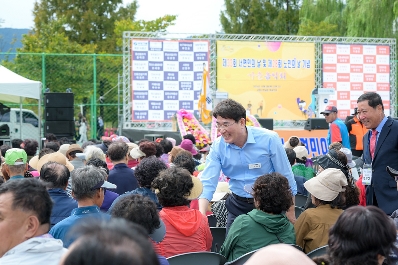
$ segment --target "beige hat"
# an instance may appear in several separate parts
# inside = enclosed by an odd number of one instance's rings
[[[83,153],[84,150],[79,146],[81,145],[75,144],[71,144],[66,152],[65,156],[67,156],[70,152],[77,151],[81,151]]]
[[[62,144],[59,149],[58,152],[59,152],[66,156],[66,152],[67,152],[70,146],[70,144]]]
[[[340,169],[332,168],[328,168],[321,172],[320,174],[304,183],[304,187],[315,197],[320,200],[329,202],[334,200],[338,195],[341,192],[345,191],[345,186],[348,186],[347,180],[344,174]]]
[[[128,148],[128,153],[130,153],[133,148],[138,147],[138,145],[134,143],[129,142],[128,144],[127,142]]]
[[[134,159],[138,159],[142,157],[144,157],[147,155],[141,151],[138,146],[136,147],[135,147],[131,150],[129,154],[130,154],[130,156]]]
[[[198,177],[191,176],[193,183],[193,188],[192,188],[189,196],[185,198],[189,199],[187,200],[192,200],[196,199],[202,194],[203,190],[203,185],[201,181]]]
[[[60,164],[65,165],[71,172],[74,168],[74,167],[67,159],[63,154],[56,152],[48,154],[47,154],[40,158],[37,164],[37,166],[36,170],[39,172],[44,164],[51,161],[56,162]]]
[[[295,148],[290,145],[290,140],[293,138],[297,138],[299,140],[298,145],[299,146],[301,142],[299,137],[297,136],[291,136],[284,144],[284,148],[292,149]]]
[[[228,182],[218,182],[216,190],[214,194],[213,195],[213,199],[212,197],[211,201],[214,202],[221,200],[227,193],[231,193]]]
[[[296,158],[300,159],[301,160],[306,160],[308,156],[309,155],[307,150],[306,147],[302,146],[298,146],[293,149],[294,150],[296,154]]]
[[[37,168],[37,164],[39,160],[39,155],[36,155],[30,159],[29,164],[32,168],[36,169]]]

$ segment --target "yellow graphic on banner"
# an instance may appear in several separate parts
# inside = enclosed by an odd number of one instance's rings
[[[305,120],[309,117],[314,117],[315,109],[315,47],[314,43],[258,42],[217,41],[217,89],[221,92],[227,92],[229,97],[241,103],[251,115],[257,115],[261,118],[272,118],[276,120]]]

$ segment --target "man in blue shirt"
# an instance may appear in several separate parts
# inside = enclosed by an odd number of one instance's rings
[[[228,197],[226,204],[228,210],[227,229],[228,229],[236,217],[241,214],[245,214],[254,208],[253,201],[253,197],[243,188],[251,187],[259,176],[273,172],[278,172],[288,179],[292,193],[294,203],[294,196],[297,192],[296,183],[293,174],[280,138],[277,133],[262,128],[246,127],[246,110],[241,104],[231,99],[227,99],[219,103],[213,111],[213,116],[217,119],[216,126],[221,136],[214,141],[211,147],[210,152],[206,159],[206,165],[201,177],[203,185],[203,192],[199,199],[199,210],[205,215],[210,201],[216,189],[221,169],[224,174],[230,178],[229,185],[233,195]],[[295,223],[294,204],[287,213],[287,216],[292,223]]]
[[[78,208],[74,209],[69,217],[58,223],[48,232],[55,238],[62,240],[66,249],[75,239],[72,235],[68,235],[69,230],[79,222],[87,218],[87,221],[92,221],[92,218],[104,219],[108,220],[110,217],[100,211],[100,206],[102,205],[104,198],[104,188],[114,189],[116,186],[106,181],[106,173],[100,169],[93,166],[84,166],[86,167],[75,169],[72,173],[72,196],[78,201]]]
[[[64,165],[60,164],[56,162],[51,161],[46,163],[41,167],[40,174],[40,179],[46,186],[53,202],[54,202],[51,213],[51,228],[59,222],[70,216],[72,210],[78,207],[77,201],[67,195],[66,189],[70,175],[68,168]]]

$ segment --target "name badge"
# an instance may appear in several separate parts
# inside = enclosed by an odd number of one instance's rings
[[[372,168],[371,164],[364,164],[363,169],[363,173],[362,184],[365,185],[371,185],[372,175]]]
[[[249,164],[249,169],[256,169],[261,168],[261,163],[255,163],[253,164]]]

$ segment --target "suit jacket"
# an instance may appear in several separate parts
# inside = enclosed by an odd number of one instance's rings
[[[382,129],[377,142],[373,161],[372,161],[369,148],[370,130],[365,134],[363,140],[364,149],[363,152],[363,159],[366,164],[372,164],[372,178],[371,185],[366,186],[366,201],[367,205],[374,205],[373,198],[375,196],[379,207],[387,214],[390,214],[398,208],[398,197],[397,184],[394,179],[390,176],[386,170],[386,165],[398,169],[398,121],[388,117],[386,122]]]

